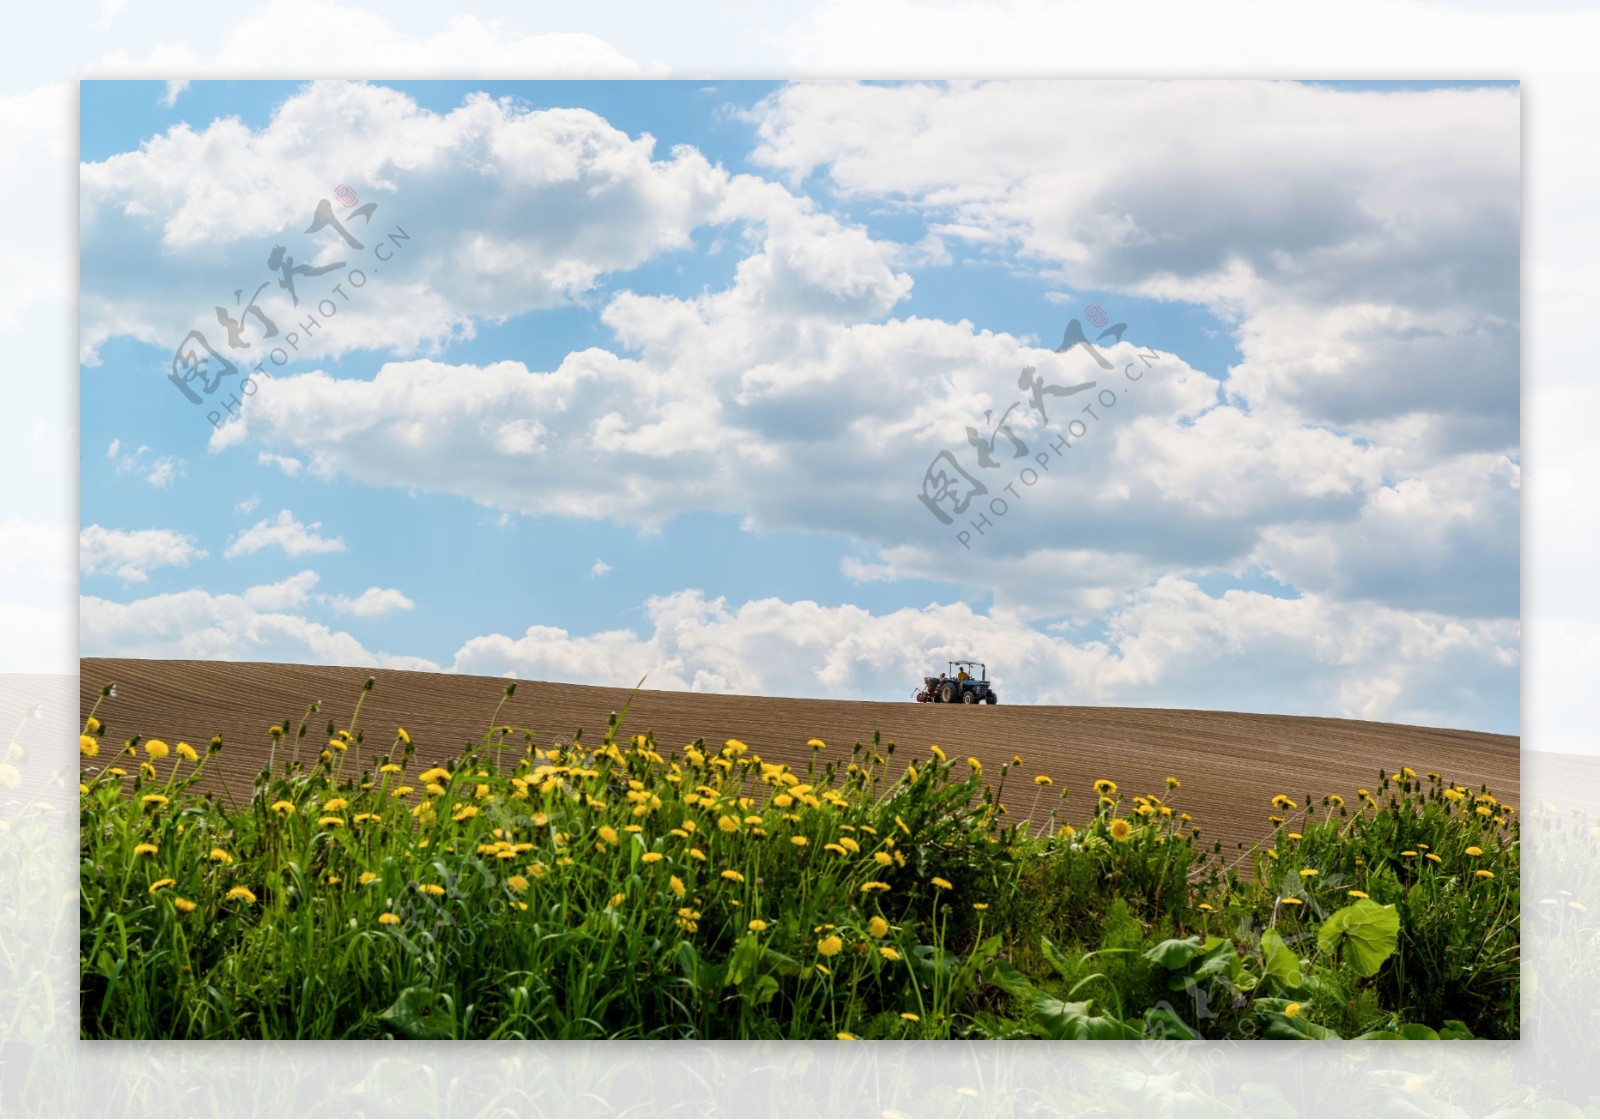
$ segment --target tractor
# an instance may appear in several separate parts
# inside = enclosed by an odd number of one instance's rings
[[[986,665],[972,660],[956,660],[948,662],[948,672],[937,677],[930,676],[924,677],[924,687],[913,695],[918,703],[998,704],[998,697],[987,677]],[[979,670],[978,674],[971,673],[974,668]]]

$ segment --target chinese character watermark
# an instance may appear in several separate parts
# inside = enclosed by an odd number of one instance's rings
[[[937,453],[925,473],[918,499],[942,525],[951,526],[964,519],[970,527],[957,529],[954,536],[968,550],[975,535],[984,536],[1024,493],[1016,487],[1032,488],[1052,465],[1089,432],[1090,426],[1117,405],[1126,388],[1114,389],[1116,367],[1099,346],[1119,344],[1128,324],[1120,322],[1108,326],[1109,318],[1101,307],[1092,304],[1084,313],[1094,326],[1103,328],[1092,341],[1077,318],[1071,320],[1055,353],[1065,355],[1081,349],[1102,372],[1096,379],[1066,384],[1050,384],[1033,365],[1023,366],[1016,385],[1026,395],[1006,408],[996,420],[993,410],[985,411],[983,427],[966,426],[967,443],[976,453],[976,473],[967,470],[950,448]],[[1092,393],[1080,411],[1037,453],[1013,430],[1012,414],[1025,407],[1024,416],[1036,411],[1048,437],[1051,420],[1049,407],[1064,408],[1046,401]],[[1121,380],[1136,384],[1159,355],[1146,347],[1121,369]],[[999,471],[1000,477],[985,479],[983,472]],[[1017,460],[1028,461],[1018,468]]]
[[[276,287],[286,293],[292,307],[299,308],[304,295],[309,305],[314,298],[314,315],[309,307],[292,324],[292,329],[283,332],[258,302],[275,281],[265,280],[246,299],[244,287],[234,291],[232,306],[215,305],[215,318],[226,339],[221,352],[201,329],[190,330],[174,351],[168,379],[193,405],[218,404],[206,417],[218,429],[227,416],[237,416],[242,400],[258,391],[255,374],[271,379],[266,364],[280,367],[351,300],[351,292],[367,285],[369,272],[342,259],[325,265],[298,264],[285,245],[274,245],[265,264],[276,277]],[[370,246],[350,231],[349,224],[359,217],[365,237],[378,203],[359,205],[355,190],[343,184],[333,192],[347,212],[340,218],[329,199],[319,200],[305,234],[312,235],[331,228],[352,251],[369,251],[378,262],[390,261],[412,236],[398,225]],[[304,293],[295,279],[311,280],[337,271],[344,274],[331,287],[315,293]],[[254,364],[241,352],[278,339]],[[241,377],[241,363],[249,370],[229,391],[226,399],[217,396],[229,379]]]

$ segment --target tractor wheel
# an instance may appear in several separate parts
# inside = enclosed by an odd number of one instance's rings
[[[997,696],[991,692],[985,696],[985,703],[989,705],[994,705],[998,703]]]
[[[979,702],[976,690],[970,688],[962,691],[962,702],[965,704],[976,704]]]
[[[952,703],[956,702],[957,696],[956,697],[957,689],[955,682],[948,681],[943,684],[939,695],[942,702],[947,703]]]

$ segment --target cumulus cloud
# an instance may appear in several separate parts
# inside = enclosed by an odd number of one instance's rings
[[[218,310],[235,321],[249,361],[265,361],[274,346],[303,359],[370,347],[408,354],[474,333],[475,319],[496,320],[581,299],[607,274],[627,271],[665,252],[687,248],[696,227],[746,219],[765,221],[780,231],[807,223],[801,203],[755,179],[732,176],[691,147],[678,147],[658,158],[650,135],[630,136],[586,108],[536,109],[478,92],[448,113],[433,113],[400,91],[364,83],[318,82],[289,97],[260,131],[229,117],[197,131],[179,124],[132,151],[81,167],[83,358],[91,363],[108,337],[128,336],[174,351],[191,328],[205,331],[214,349],[232,352],[218,325]],[[372,208],[369,213],[327,200],[333,182],[348,185]],[[320,200],[340,223],[306,234]],[[275,283],[289,267],[326,270],[322,275],[294,274],[292,294]],[[824,264],[799,258],[806,241],[778,264],[800,270]],[[281,246],[288,261],[272,266],[273,250]]]
[[[254,660],[384,667],[438,671],[439,666],[424,659],[369,650],[349,632],[333,629],[296,612],[310,603],[317,576],[306,570],[277,583],[253,586],[238,594],[218,594],[196,589],[120,603],[85,595],[80,605],[80,643],[82,655],[219,660]]]
[[[308,525],[300,523],[289,510],[281,510],[275,519],[263,519],[233,537],[223,555],[229,559],[253,554],[267,548],[277,548],[290,557],[312,554],[345,551],[346,546],[342,539],[322,537],[317,531],[322,527],[319,521]]]
[[[602,559],[597,559],[592,566],[589,573],[592,578],[597,578],[604,575],[613,570],[612,566]]]
[[[414,602],[400,591],[388,588],[371,587],[354,598],[341,595],[329,597],[328,603],[334,611],[363,618],[374,618],[397,611],[411,610],[415,606]]]
[[[1517,628],[1514,623],[1463,624],[1440,616],[1386,609],[1353,609],[1316,595],[1290,599],[1241,590],[1210,597],[1190,581],[1168,576],[1110,616],[1104,639],[1079,641],[1041,632],[1015,616],[953,604],[875,614],[861,608],[769,599],[735,605],[692,589],[649,600],[647,633],[619,630],[577,635],[558,627],[532,626],[520,635],[491,634],[465,642],[455,655],[454,671],[617,685],[646,677],[646,687],[697,691],[879,699],[911,690],[927,669],[953,657],[987,658],[1004,702],[1058,704],[1098,703],[1322,714],[1438,725],[1515,728],[1516,685]],[[1437,697],[1449,703],[1429,706],[1418,697]]]
[[[1245,360],[1230,373],[1229,388],[1256,411],[1279,408],[1305,420],[1350,425],[1427,412],[1445,430],[1440,437],[1498,450],[1515,445],[1518,427],[1519,93],[1505,88],[1362,93],[1295,83],[998,82],[881,86],[829,83],[786,85],[752,113],[762,139],[754,158],[797,180],[820,170],[846,195],[896,200],[967,234],[967,240],[1015,254],[1073,285],[1199,303],[1234,324]]]
[[[117,474],[134,473],[156,489],[168,489],[180,478],[186,475],[187,462],[176,455],[156,455],[149,446],[142,445],[130,453],[123,451],[121,441],[115,438],[108,448],[108,456],[114,463],[114,468]]]
[[[206,551],[199,548],[194,537],[173,530],[159,529],[127,530],[107,528],[94,524],[81,529],[79,540],[79,567],[83,575],[110,574],[128,583],[145,582],[151,570],[164,566],[186,567],[192,562],[207,557]]]

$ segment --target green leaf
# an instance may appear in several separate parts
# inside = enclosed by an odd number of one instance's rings
[[[380,1016],[382,1022],[404,1038],[416,1040],[445,1040],[454,1037],[452,1017],[434,992],[426,986],[414,986],[403,990],[397,998]]]
[[[1303,980],[1298,959],[1276,929],[1266,929],[1261,936],[1261,946],[1265,968],[1265,976],[1287,992],[1301,988]]]
[[[1163,1007],[1147,1010],[1143,1017],[1145,1028],[1143,1033],[1145,1037],[1156,1039],[1195,1040],[1201,1037],[1171,1009]]]
[[[1368,899],[1362,899],[1333,913],[1318,928],[1318,943],[1323,952],[1333,953],[1342,949],[1344,961],[1363,977],[1374,976],[1397,947],[1400,918],[1392,906],[1381,906]]]
[[[1060,953],[1048,937],[1040,937],[1042,953],[1046,960],[1057,973],[1065,980],[1072,980],[1076,970]]]
[[[1141,1038],[1139,1029],[1112,1017],[1090,1014],[1091,1000],[1067,1002],[1042,994],[1035,1001],[1032,1018],[1035,1025],[1046,1038],[1057,1040],[1123,1040]]]
[[[985,981],[1011,995],[1020,997],[1032,994],[1034,989],[1032,984],[1022,972],[1006,961],[997,959],[984,967],[982,974]]]
[[[1184,939],[1170,939],[1162,942],[1145,953],[1144,958],[1166,969],[1174,971],[1183,969],[1196,956],[1202,952],[1202,944],[1199,935]]]

